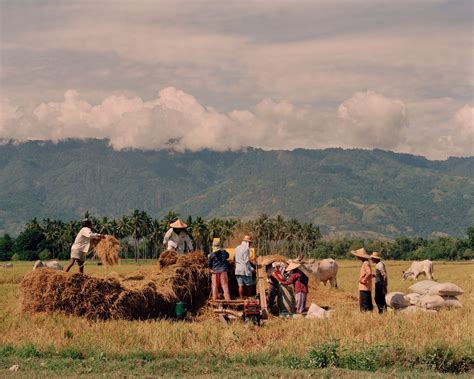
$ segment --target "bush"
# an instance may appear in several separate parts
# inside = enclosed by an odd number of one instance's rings
[[[19,357],[26,358],[30,358],[39,357],[40,353],[36,347],[32,344],[26,344],[21,347],[17,350],[17,354]]]
[[[39,259],[43,261],[51,258],[51,254],[49,250],[45,249],[46,250],[42,250],[38,255]]]
[[[15,253],[15,254],[12,255],[11,259],[12,261],[16,261],[20,260],[20,256],[19,255]]]
[[[452,347],[444,344],[437,344],[437,345],[426,348],[421,357],[421,363],[433,370],[441,372],[458,373],[470,371],[474,368],[474,358],[470,355],[463,355],[459,356]]]
[[[357,351],[350,350],[345,353],[341,358],[339,362],[339,367],[348,369],[353,370],[376,371],[379,366],[379,358],[380,352],[379,347],[372,347],[367,350],[355,350]]]
[[[309,363],[310,367],[317,368],[322,368],[334,366],[338,365],[339,354],[338,356],[339,341],[328,341],[312,349],[309,353]]]
[[[0,357],[6,357],[12,355],[15,351],[14,347],[12,345],[8,344],[9,345],[0,346]]]
[[[67,348],[62,350],[59,352],[59,356],[62,358],[68,358],[72,359],[81,360],[85,358],[84,354],[78,349],[73,347],[69,348]]]

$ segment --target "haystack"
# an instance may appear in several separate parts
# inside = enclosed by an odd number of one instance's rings
[[[206,267],[206,259],[202,253],[198,252],[184,255],[179,255],[176,262],[162,269],[156,268],[150,271],[128,276],[126,281],[113,278],[103,279],[80,274],[74,274],[46,269],[32,271],[25,276],[21,284],[23,295],[23,310],[29,312],[37,312],[60,313],[77,316],[82,316],[91,319],[147,319],[174,316],[175,304],[179,301],[186,301],[190,310],[195,311],[202,307],[208,298],[210,290],[209,279],[209,271]]]
[[[120,245],[120,241],[113,236],[109,235],[105,235],[105,238],[101,239],[97,244],[95,248],[95,256],[99,258],[104,265],[108,265],[112,266],[118,264],[119,260]]]

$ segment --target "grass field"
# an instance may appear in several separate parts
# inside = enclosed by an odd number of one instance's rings
[[[359,314],[356,302],[359,264],[355,261],[339,261],[338,289],[328,289],[322,285],[310,294],[310,299],[317,304],[335,309],[330,319],[322,320],[290,319],[271,319],[261,327],[240,323],[225,327],[206,310],[193,322],[153,321],[119,321],[92,322],[84,319],[60,315],[22,314],[20,283],[23,275],[32,268],[32,263],[14,262],[14,268],[0,268],[0,376],[10,373],[7,368],[18,363],[21,369],[11,375],[20,377],[82,375],[131,376],[250,376],[254,377],[279,376],[304,376],[309,375],[347,377],[370,377],[367,371],[374,372],[372,377],[415,376],[431,377],[437,372],[471,371],[463,374],[468,378],[472,373],[474,329],[473,303],[474,264],[465,262],[435,262],[435,278],[441,282],[454,282],[464,289],[465,294],[459,297],[465,307],[454,310],[443,310],[437,313],[398,314],[390,312],[380,316],[376,314]],[[151,268],[151,263],[139,265],[129,263],[109,269],[102,266],[86,265],[85,273],[99,276],[118,275]],[[401,271],[408,266],[408,262],[386,262],[389,275],[389,290],[406,292],[412,282],[401,280]]]

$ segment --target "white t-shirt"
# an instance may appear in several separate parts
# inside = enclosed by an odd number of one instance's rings
[[[100,234],[93,233],[91,229],[88,227],[83,227],[79,232],[76,237],[74,242],[71,248],[71,251],[76,250],[86,253],[89,251],[90,245],[90,239],[93,238],[100,238]]]

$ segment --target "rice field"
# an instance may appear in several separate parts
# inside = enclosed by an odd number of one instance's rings
[[[429,352],[437,353],[459,357],[465,362],[472,362],[474,334],[473,301],[474,264],[470,262],[434,262],[434,275],[439,282],[454,282],[466,292],[458,298],[464,306],[460,309],[444,310],[434,314],[428,313],[405,314],[389,312],[383,315],[359,313],[357,300],[358,261],[339,261],[338,289],[330,289],[321,285],[310,293],[310,301],[334,309],[330,319],[318,320],[271,318],[261,327],[238,322],[226,327],[219,322],[209,309],[204,309],[194,320],[183,322],[165,320],[133,321],[116,320],[92,322],[86,319],[62,315],[26,314],[21,311],[21,298],[20,283],[23,275],[32,269],[32,262],[13,262],[14,268],[0,268],[0,373],[5,374],[8,367],[20,361],[21,369],[15,374],[19,376],[31,374],[48,376],[93,374],[126,375],[199,375],[236,376],[234,370],[238,367],[243,376],[267,376],[271,374],[287,376],[303,376],[309,374],[336,376],[367,377],[368,373],[318,365],[316,357],[321,357],[322,351],[336,345],[339,353],[354,360],[341,367],[357,368],[358,361],[362,370],[366,367],[372,371],[365,352],[384,351],[393,362],[390,370],[375,366],[377,377],[413,373],[430,376],[434,373],[427,360],[413,359]],[[86,264],[85,273],[96,276],[122,276],[137,271],[151,270],[154,261],[138,265],[130,263],[109,267]],[[401,271],[409,266],[409,262],[386,261],[389,278],[389,291],[407,291],[413,281],[402,281]],[[107,362],[102,365],[97,363],[101,359]]]

